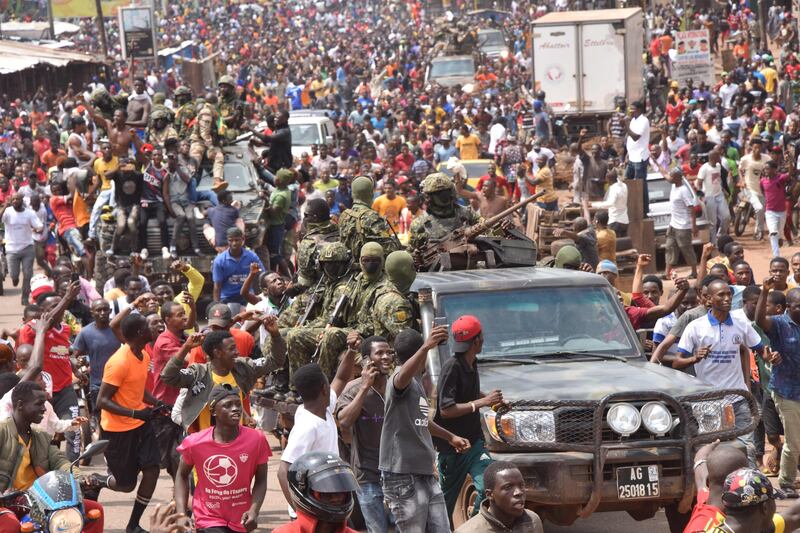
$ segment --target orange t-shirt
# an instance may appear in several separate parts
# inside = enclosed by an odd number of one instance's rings
[[[233,328],[228,330],[231,334],[240,356],[245,357],[249,357],[252,353],[255,346],[255,341],[252,335],[243,330]],[[188,365],[196,363],[205,364],[207,361],[206,354],[202,351],[202,346],[193,348],[186,360]]]
[[[78,228],[90,223],[90,212],[85,200],[80,195],[76,190],[73,199],[73,214]]]
[[[145,409],[144,394],[149,372],[150,360],[149,354],[145,351],[141,360],[134,354],[128,344],[123,344],[108,360],[104,368],[102,381],[119,388],[114,394],[112,400],[123,408],[136,410]],[[119,432],[132,430],[142,425],[144,421],[127,416],[118,415],[102,409],[100,425],[105,431]]]

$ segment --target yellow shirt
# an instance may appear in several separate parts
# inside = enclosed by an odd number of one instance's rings
[[[200,413],[198,419],[198,430],[201,431],[210,427],[211,427],[211,413],[207,404]],[[214,386],[221,384],[228,384],[234,387],[238,387],[232,372],[225,376],[220,376],[212,372],[212,379]],[[244,398],[240,399],[244,402]]]
[[[614,230],[608,229],[596,231],[598,254],[600,261],[607,259],[615,263],[616,263],[616,234]]]
[[[107,174],[112,173],[119,168],[119,159],[113,155],[111,161],[107,162],[102,158],[95,159],[93,166],[95,173],[101,178],[101,190],[107,190],[111,189],[112,183],[107,177]]]
[[[539,188],[546,193],[538,199],[539,202],[546,203],[557,201],[558,197],[554,189],[553,176],[551,170],[547,167],[541,167],[536,173],[535,178],[541,182],[537,184],[537,192],[540,192]]]
[[[401,196],[395,196],[395,198],[390,200],[385,194],[375,199],[372,205],[372,209],[385,218],[394,231],[395,232],[399,232],[400,218],[401,212],[406,206],[406,200]]]
[[[769,67],[765,67],[759,72],[765,77],[766,81],[765,86],[765,90],[769,93],[773,93],[775,90],[775,86],[778,80],[778,74],[776,70]]]
[[[16,490],[26,490],[32,486],[37,477],[31,465],[30,450],[30,441],[26,444],[21,437],[18,436],[19,443],[22,445],[23,454],[13,482],[13,488]]]
[[[480,140],[476,135],[472,134],[466,136],[460,135],[456,141],[456,147],[459,151],[461,160],[466,160],[479,159]]]

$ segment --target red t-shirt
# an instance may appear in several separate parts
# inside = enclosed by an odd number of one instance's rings
[[[668,118],[668,123],[671,125],[675,125],[683,113],[685,109],[684,105],[682,101],[678,100],[675,106],[668,103],[666,107],[666,111]]]
[[[698,533],[706,531],[709,526],[713,527],[721,524],[724,520],[725,516],[719,508],[707,504],[709,493],[708,489],[701,489],[697,495],[697,502],[693,510],[689,521],[685,528],[683,533]]]
[[[246,427],[240,427],[239,437],[229,443],[215,442],[213,438],[214,426],[190,435],[184,439],[177,450],[188,465],[196,467],[197,481],[192,504],[193,514],[197,528],[227,527],[231,530],[244,533],[246,530],[241,523],[242,514],[249,509],[252,502],[251,487],[258,466],[266,464],[272,453],[265,437],[260,431]]]
[[[184,339],[178,337],[168,330],[163,331],[159,336],[153,345],[151,360],[152,387],[151,392],[158,399],[170,405],[174,405],[179,393],[179,389],[165,384],[159,376],[171,357],[175,356],[182,346]]]
[[[50,328],[47,333],[45,341],[43,370],[49,373],[53,380],[53,393],[72,385],[72,369],[69,352],[70,344],[70,326],[63,322],[59,327]],[[18,341],[18,345],[25,344],[33,345],[36,335],[34,327],[35,321],[30,321],[20,329]]]
[[[69,229],[77,227],[72,207],[66,200],[69,196],[53,196],[50,201],[50,207],[58,223],[58,231],[59,235],[62,235]]]
[[[625,311],[634,329],[638,329],[646,320],[648,308],[655,306],[651,301],[640,293],[634,293],[632,296],[631,301],[634,305],[625,307]]]
[[[235,328],[227,330],[231,333],[240,356],[243,357],[250,357],[255,346],[254,337],[246,331]],[[192,349],[186,360],[188,365],[196,363],[205,364],[207,360],[206,356],[202,349],[202,345]]]

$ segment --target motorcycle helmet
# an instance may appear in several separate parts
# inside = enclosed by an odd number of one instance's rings
[[[359,487],[350,467],[337,456],[321,452],[311,452],[303,455],[290,465],[287,477],[293,506],[323,522],[340,523],[346,520],[352,512],[354,506],[353,493]],[[317,498],[314,493],[346,493],[345,502],[328,503]]]

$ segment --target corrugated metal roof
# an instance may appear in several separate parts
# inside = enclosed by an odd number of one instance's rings
[[[39,64],[46,64],[58,67],[65,66],[72,62],[103,63],[102,58],[98,56],[60,49],[52,49],[41,46],[4,40],[0,42],[0,75],[17,72],[31,68]]]
[[[569,11],[549,13],[533,21],[533,25],[559,23],[590,22],[597,22],[619,20],[626,19],[641,11],[641,8],[634,8],[606,9],[601,10],[579,11]]]

